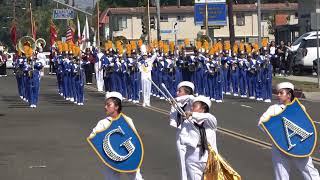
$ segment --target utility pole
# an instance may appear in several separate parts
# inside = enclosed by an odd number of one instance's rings
[[[99,4],[100,0],[97,0],[97,4],[96,2],[97,8],[97,48],[100,49],[100,23],[99,25],[100,17],[100,11]]]
[[[148,44],[152,43],[151,42],[151,36],[150,21],[150,0],[148,0],[147,5],[147,14],[148,28]]]
[[[205,23],[206,35],[209,36],[208,20],[208,0],[206,0],[205,5]]]
[[[31,0],[29,4],[30,11],[30,15],[31,29],[31,35],[34,39],[33,34],[34,36],[34,30],[33,27],[34,29],[33,24],[33,19],[32,15],[33,17],[32,12],[32,7]]]
[[[257,9],[258,13],[257,11],[258,17],[258,44],[260,48],[261,46],[261,3],[260,1],[262,0],[257,0]]]
[[[319,0],[316,0],[316,28],[317,44],[317,74],[318,84],[318,88],[320,88],[320,67],[319,52],[319,31],[318,33],[319,29],[319,24],[318,20],[319,22],[318,14],[320,13],[319,4]]]
[[[14,0],[13,3],[13,21],[15,24],[16,16],[16,0]]]
[[[160,24],[160,0],[156,0],[156,4],[157,16],[157,40],[160,41],[161,40],[160,29],[161,31]]]
[[[230,42],[231,48],[234,49],[232,48],[235,42],[235,35],[234,26],[233,11],[233,0],[227,0],[228,6],[228,14],[229,26]]]

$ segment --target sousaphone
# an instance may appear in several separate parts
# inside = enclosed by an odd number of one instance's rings
[[[32,37],[28,36],[23,36],[25,37],[20,38],[18,42],[18,46],[19,50],[23,53],[28,57],[31,57],[33,53],[34,51],[35,53],[36,47],[36,42]],[[25,48],[23,47],[28,46],[30,47],[32,51],[29,52],[25,52]]]

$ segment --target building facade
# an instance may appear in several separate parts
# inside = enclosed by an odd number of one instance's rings
[[[201,29],[201,26],[195,25],[194,16],[194,6],[167,6],[160,8],[160,31],[161,39],[165,41],[173,41],[177,40],[178,44],[183,43],[183,40],[187,38],[191,40],[191,42],[200,35],[205,34],[205,30]],[[136,40],[142,38],[142,24],[146,13],[144,7],[124,7],[120,8],[112,8],[106,9],[103,13],[104,15],[109,17],[109,23],[103,26],[108,28],[108,35],[104,35],[110,39],[120,36]],[[298,8],[298,3],[273,3],[271,4],[262,4],[261,8],[262,16],[261,26],[262,30],[261,33],[262,37],[266,37],[271,40],[275,40],[274,31],[279,13],[287,17],[285,24],[289,25],[298,24],[298,18],[297,14]],[[258,21],[257,8],[255,4],[237,4],[233,6],[235,35],[237,40],[243,39],[248,42],[252,42],[257,41],[258,33]],[[229,39],[228,17],[226,17],[227,22],[226,26],[215,27],[209,30],[209,35],[213,38]],[[150,7],[150,15],[155,24],[157,24],[156,13],[155,7]],[[156,39],[157,35],[156,27],[151,30],[151,39]]]

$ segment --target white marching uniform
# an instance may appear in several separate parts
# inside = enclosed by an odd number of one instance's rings
[[[41,62],[43,65],[44,67],[46,65],[46,57],[44,53],[43,52],[39,52],[38,54],[37,52],[37,61]],[[44,68],[40,71],[40,76],[44,76]]]
[[[101,52],[100,51],[97,55],[98,59],[98,62],[96,62],[94,67],[95,69],[95,74],[97,83],[95,84],[97,84],[97,88],[99,92],[102,92],[104,89],[104,81],[103,77],[102,62],[101,58],[102,58],[104,54]]]
[[[139,63],[139,69],[141,73],[141,83],[143,98],[143,105],[151,106],[150,105],[151,87],[151,82],[147,79],[151,79],[151,72],[154,60],[158,57],[157,56],[155,53],[151,58],[147,58],[145,61],[145,63]]]
[[[120,174],[126,174],[128,175],[130,180],[143,180],[143,178],[140,172],[140,170],[139,168],[136,172],[130,173],[121,173],[113,170],[108,167],[106,167],[103,172],[105,175],[105,180],[120,180]],[[99,121],[95,128],[93,128],[93,130],[89,137],[91,138],[92,137],[97,133],[95,132],[100,132],[105,129],[109,127],[112,119],[111,117],[106,117],[106,118]],[[132,128],[135,130],[136,130],[132,120],[131,118],[125,115],[123,115],[124,117]]]
[[[290,167],[289,162],[290,162],[295,165],[297,169],[301,172],[304,179],[305,180],[320,180],[319,173],[317,169],[314,166],[312,162],[312,158],[311,157],[299,158],[289,156],[282,152],[273,144],[272,147],[272,159],[275,176],[275,180],[289,180]],[[262,122],[267,120],[269,117],[280,113],[285,107],[285,105],[281,104],[276,104],[271,106],[267,109],[267,110],[262,116],[259,121],[259,127]],[[305,109],[304,105],[302,109]]]
[[[170,117],[170,121],[169,123],[172,127],[176,128],[176,139],[177,153],[178,157],[180,174],[181,180],[187,180],[187,173],[185,165],[186,146],[181,144],[180,138],[181,130],[181,126],[183,122],[183,121],[180,120],[178,116],[178,113],[174,107],[171,107]],[[191,108],[194,97],[193,95],[184,95],[186,96],[181,96],[176,98],[176,100],[179,106],[184,108],[185,111],[191,111]]]
[[[185,157],[187,174],[188,180],[202,180],[206,166],[208,158],[208,150],[205,150],[205,152],[201,157],[200,153],[201,150],[199,146],[200,141],[200,137],[199,130],[191,122],[200,124],[203,122],[203,126],[205,129],[207,140],[208,145],[210,145],[214,151],[218,153],[216,141],[217,121],[213,115],[209,113],[201,113],[193,112],[192,114],[191,121],[187,120],[182,124],[182,128],[181,132],[180,137],[181,144],[186,146],[186,153]]]

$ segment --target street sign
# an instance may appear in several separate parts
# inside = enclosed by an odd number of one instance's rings
[[[226,16],[227,18],[227,13],[226,4],[224,3],[217,3],[213,4],[208,4],[208,26],[225,26],[227,25]],[[205,4],[195,4],[194,8],[195,16],[195,21],[196,25],[200,25],[203,26],[205,21],[205,8],[206,10]]]
[[[53,9],[53,19],[74,19],[75,15],[74,10],[72,9]]]
[[[226,0],[195,0],[195,4],[200,3],[226,3]]]
[[[168,34],[172,33],[172,30],[160,30],[160,33],[163,34]]]

